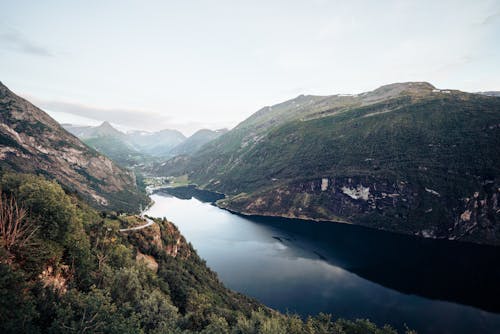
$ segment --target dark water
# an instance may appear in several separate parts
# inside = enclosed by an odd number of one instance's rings
[[[225,211],[184,194],[179,198],[164,194],[152,195],[155,204],[147,213],[152,216],[165,217],[174,222],[224,283],[228,287],[253,297],[265,304],[276,309],[298,313],[304,316],[324,312],[347,318],[369,318],[379,324],[388,323],[401,330],[405,324],[421,333],[500,333],[500,249],[463,243],[422,239],[343,224],[307,222],[280,218],[244,217]]]

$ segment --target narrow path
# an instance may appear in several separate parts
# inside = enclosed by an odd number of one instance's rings
[[[147,223],[143,225],[135,227],[129,228],[120,229],[119,231],[122,232],[134,231],[139,230],[145,228],[154,224],[154,221],[149,218],[145,217],[146,216],[141,216]]]

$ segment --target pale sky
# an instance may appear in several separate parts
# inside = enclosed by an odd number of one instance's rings
[[[74,115],[75,123],[110,121],[123,127],[150,130],[175,127],[188,135],[199,128],[232,127],[262,107],[281,102],[301,94],[329,95],[339,93],[357,93],[374,89],[383,84],[407,81],[427,81],[438,87],[473,91],[500,90],[500,0],[434,1],[319,1],[257,1],[166,1],[44,1],[0,0],[0,80],[15,92],[29,99],[61,122],[69,122]]]

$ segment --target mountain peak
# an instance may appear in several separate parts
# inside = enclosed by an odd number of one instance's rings
[[[363,99],[364,103],[372,103],[383,100],[396,97],[402,94],[411,95],[425,95],[430,93],[437,88],[428,82],[402,82],[400,83],[394,83],[382,86],[372,91],[366,92],[358,95]]]
[[[368,93],[372,93],[388,95],[399,94],[402,92],[415,92],[413,93],[422,92],[429,92],[437,88],[428,82],[404,82],[400,83],[395,83],[382,86]]]
[[[111,124],[107,121],[105,121],[99,126],[102,127],[113,128]]]
[[[124,136],[124,133],[123,133],[112,126],[108,121],[104,121],[101,125],[95,128],[94,131],[93,136],[96,137],[103,137],[112,136],[119,137]]]
[[[430,90],[435,89],[435,86],[427,82],[402,82],[398,83],[395,83],[384,85],[378,88],[377,90],[380,89],[397,89],[395,88],[402,89],[419,89]]]

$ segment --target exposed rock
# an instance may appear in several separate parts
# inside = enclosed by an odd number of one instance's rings
[[[145,263],[146,267],[150,269],[155,272],[157,272],[158,268],[158,264],[153,256],[148,255],[144,254],[139,251],[137,251],[136,260],[137,262],[141,262]]]
[[[6,87],[0,83],[0,166],[20,172],[43,174],[56,179],[64,186],[79,193],[100,208],[123,209],[137,209],[140,203],[144,204],[147,200],[137,188],[134,174],[115,165],[111,160],[88,147],[75,137],[66,131],[54,120],[44,112],[27,101],[14,94]],[[127,201],[120,200],[119,197],[126,197]]]
[[[328,188],[329,181],[328,178],[322,178],[321,185],[321,191],[326,191]]]
[[[407,182],[392,182],[368,178],[330,178],[330,192],[322,191],[320,187],[323,179],[291,183],[253,195],[241,194],[217,202],[219,206],[248,215],[260,215],[362,224],[366,226],[416,235],[429,238],[440,238],[498,244],[500,229],[498,222],[500,211],[499,205],[500,191],[497,182],[486,183],[482,189],[473,193],[461,202],[456,202],[429,192],[427,188],[419,188]],[[312,198],[321,198],[321,204],[310,205]],[[449,211],[433,210],[433,206],[438,207],[449,207]],[[440,221],[440,225],[435,225],[428,217]],[[410,214],[420,209],[422,214]],[[433,196],[423,196],[429,193]]]
[[[345,186],[341,188],[343,193],[354,199],[361,199],[367,201],[369,198],[370,193],[370,189],[368,187],[364,187],[364,186],[360,184],[355,188],[345,187]]]
[[[191,255],[191,248],[174,224],[166,220],[161,221],[157,220],[155,224],[143,229],[127,232],[127,236],[132,243],[138,247],[139,254],[152,254],[163,251],[170,256],[174,257],[187,258]]]

